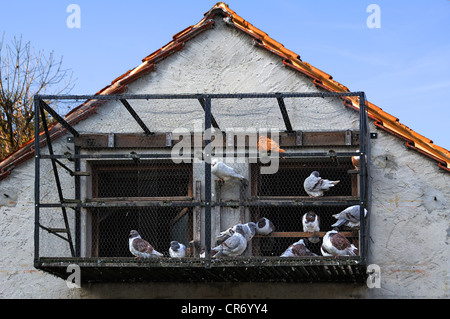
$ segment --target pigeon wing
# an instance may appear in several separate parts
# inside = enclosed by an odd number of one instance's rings
[[[299,243],[292,245],[292,252],[294,256],[315,256],[317,255],[313,253],[304,245]]]
[[[216,164],[218,165],[217,172],[219,177],[234,177],[240,179],[244,179],[244,177],[236,172],[233,168],[230,167],[225,164],[220,162],[220,163]]]
[[[240,236],[236,236],[236,235],[227,239],[222,245],[226,247],[226,249],[230,250],[231,251],[236,250],[241,244]]]
[[[320,179],[320,182],[319,180],[318,185],[319,189],[324,190],[329,190],[329,188],[334,186],[340,182],[341,181],[331,181],[327,179]]]
[[[312,191],[317,183],[319,179],[319,178],[316,177],[311,175],[312,176],[307,177],[304,182],[304,189],[308,192]]]
[[[153,248],[148,242],[140,238],[135,238],[137,239],[134,239],[132,244],[134,249],[139,252],[144,253],[152,253],[154,249]]]
[[[337,249],[342,251],[350,248],[351,247],[351,243],[350,242],[346,237],[339,233],[333,233],[335,234],[330,234],[330,240],[332,245]]]

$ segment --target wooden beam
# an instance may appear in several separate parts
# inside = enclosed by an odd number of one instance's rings
[[[156,133],[151,135],[139,134],[129,134],[126,133],[122,134],[114,134],[114,148],[164,148],[168,147],[167,142],[167,135],[171,133]],[[110,134],[83,134],[78,137],[74,137],[74,144],[84,149],[99,148],[111,148],[110,138]]]
[[[149,135],[140,133],[127,133],[109,134],[105,133],[91,134],[84,134],[74,137],[74,144],[84,149],[99,148],[166,148],[178,143],[181,139],[172,140],[171,132],[160,132]],[[310,132],[294,131],[293,133],[283,132],[279,132],[279,141],[280,147],[320,146],[359,146],[359,131],[315,132]],[[234,145],[239,141],[245,141],[243,146],[248,147],[256,147],[256,145],[250,145],[251,140],[257,141],[259,133],[241,133],[237,132],[233,133]],[[191,133],[191,147],[198,146],[193,143],[197,139],[202,141],[201,147],[205,146],[204,136],[197,136]],[[223,147],[226,148],[227,139],[225,134],[223,140]],[[210,139],[214,142],[214,134]],[[167,143],[169,139],[172,143]]]
[[[321,237],[322,237],[327,233],[325,232],[318,232],[314,233],[308,232],[274,232],[269,235],[255,235],[254,237],[260,238],[269,237],[282,238],[286,238],[309,237],[307,238],[316,236]],[[346,232],[339,232],[346,237],[357,237],[359,236],[357,231],[350,231]]]

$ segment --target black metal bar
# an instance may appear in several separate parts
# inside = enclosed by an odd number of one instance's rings
[[[35,95],[34,100],[35,124],[35,138],[34,142],[35,154],[35,183],[34,187],[35,207],[35,214],[34,237],[34,265],[36,266],[39,261],[39,234],[40,230],[39,226],[40,218],[40,209],[39,205],[40,201],[40,155],[39,136],[40,128],[39,130],[40,118],[40,100]]]
[[[211,257],[210,253],[211,249],[211,130],[210,132],[211,124],[211,99],[207,98],[205,100],[205,151],[204,149],[205,157],[205,209],[204,207],[205,213],[205,267],[210,269],[211,265]]]
[[[193,202],[174,201],[172,202],[153,201],[141,202],[134,202],[136,203],[124,202],[125,203],[115,202],[109,203],[101,201],[101,197],[99,202],[85,202],[47,203],[41,203],[40,206],[42,208],[52,208],[57,207],[78,208],[113,207],[188,207],[205,206],[205,203]]]
[[[55,162],[67,171],[68,171],[71,176],[74,174],[73,170],[72,170],[63,163],[57,159],[55,157]]]
[[[364,210],[367,204],[366,191],[367,174],[366,169],[366,145],[367,141],[366,134],[367,130],[366,123],[366,115],[365,96],[363,92],[360,96],[360,106],[359,104],[360,112],[360,251],[360,257],[363,262],[367,261],[366,260],[366,244],[365,223],[365,219]]]
[[[72,257],[75,257],[75,253],[71,236],[69,222],[68,223],[67,213],[65,207],[61,207],[62,212],[65,226],[67,230],[67,240],[69,244]],[[41,114],[42,122],[45,134],[47,141],[47,145],[50,155],[54,155],[52,144],[49,133],[47,123],[43,109],[41,107]],[[52,158],[52,167],[54,174],[56,184],[59,198],[62,204],[64,199],[61,184],[59,177],[58,171],[55,160]]]
[[[36,95],[40,99],[49,99],[82,100],[99,100],[142,99],[197,99],[201,98],[220,99],[225,99],[229,98],[233,99],[254,98],[276,98],[280,96],[284,98],[299,97],[331,97],[360,96],[363,92],[315,92],[299,93],[283,92],[281,93],[251,93],[229,94],[134,94],[86,95]]]
[[[319,201],[297,200],[269,200],[247,201],[231,201],[215,202],[208,205],[202,202],[186,201],[174,201],[170,202],[156,201],[147,201],[130,203],[130,201],[125,201],[122,203],[119,201],[109,203],[98,198],[99,201],[87,202],[75,202],[53,203],[41,203],[39,207],[44,208],[64,207],[73,208],[83,208],[106,207],[194,207],[199,206],[204,207],[208,206],[215,207],[219,206],[226,207],[237,207],[241,206],[246,207],[284,207],[333,206],[345,206],[358,205],[360,200],[351,200],[353,199],[339,201],[335,200]]]
[[[225,202],[217,202],[212,204],[213,207],[217,206],[228,207],[236,207],[240,206],[249,207],[307,207],[312,206],[316,207],[327,206],[345,206],[356,205],[360,202],[357,200],[352,200],[347,200],[338,201],[334,200],[320,201],[297,200],[263,200],[253,201]]]
[[[78,206],[75,209],[75,256],[80,257],[81,255],[81,210]],[[81,177],[75,174],[75,200],[81,200]],[[81,168],[81,161],[78,157],[74,162],[74,166],[75,172],[79,172]],[[80,154],[80,147],[75,146],[74,152],[77,156]]]
[[[145,153],[143,154],[74,154],[69,157],[70,159],[95,159],[133,159],[131,158],[148,159],[156,158],[163,159],[172,159],[171,154],[163,153]],[[295,152],[291,153],[283,153],[283,157],[293,157],[291,158],[300,157],[324,157],[329,158],[330,155],[329,152]],[[244,152],[235,152],[232,154],[224,152],[225,153],[215,154],[215,156],[220,157],[235,156],[244,156],[250,158],[260,158],[259,153],[246,151]],[[337,152],[332,156],[340,157],[344,157],[359,156],[361,152]],[[51,158],[61,159],[68,158],[68,155],[50,155],[44,154],[39,158],[44,159],[53,159]],[[193,159],[195,156],[194,151],[190,155]],[[182,157],[186,159],[186,156]]]
[[[287,132],[292,133],[293,131],[293,130],[286,108],[283,97],[282,97],[280,93],[278,97],[277,96],[277,101],[283,118],[286,128]]]
[[[51,229],[46,227],[42,225],[39,225],[39,227],[56,236],[66,241],[68,241],[68,238],[67,238],[63,236],[62,236],[56,232],[51,230]],[[75,257],[74,255],[73,257]],[[78,255],[77,257],[79,257]]]
[[[42,107],[65,128],[75,136],[77,137],[81,135],[63,118],[48,105],[41,99],[40,102],[40,107]],[[45,113],[43,112],[42,112],[43,114]]]
[[[217,122],[212,114],[211,115],[211,120],[212,126],[219,130],[220,130],[220,128]],[[199,101],[204,111],[206,110],[205,101],[205,99],[203,98],[198,98]]]
[[[122,98],[120,100],[121,102],[129,112],[136,121],[144,131],[144,133],[150,135],[155,133],[151,132],[142,120],[134,110],[131,106],[126,99]]]

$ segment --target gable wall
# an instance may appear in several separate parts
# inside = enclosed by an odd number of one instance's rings
[[[247,283],[183,284],[179,283],[163,284],[92,284],[81,289],[68,289],[64,281],[33,269],[34,193],[34,162],[30,160],[14,170],[9,178],[0,182],[1,187],[11,193],[16,200],[2,201],[0,209],[0,233],[2,240],[1,255],[12,257],[0,260],[0,298],[27,298],[34,297],[57,298],[88,298],[123,297],[129,292],[135,297],[162,298],[205,297],[220,298],[259,297],[281,298],[318,297],[448,297],[448,254],[450,183],[447,173],[441,172],[429,158],[407,149],[402,141],[382,131],[378,131],[378,139],[371,140],[372,152],[371,163],[372,195],[370,262],[381,266],[381,289],[368,289],[365,285],[343,284],[257,284]],[[186,44],[184,49],[157,64],[156,70],[129,85],[128,93],[200,93],[311,92],[317,91],[313,84],[301,74],[285,68],[279,58],[253,45],[249,37],[222,23],[217,17],[215,29],[204,32]],[[294,129],[305,130],[358,129],[358,114],[345,108],[339,99],[302,99],[294,101],[286,100],[288,110]],[[213,101],[212,111],[222,129],[229,127],[275,127],[283,129],[284,125],[276,101],[254,100],[242,100],[237,103]],[[147,101],[129,101],[152,130],[166,132],[181,127],[193,129],[192,122],[203,120],[203,113],[198,101],[152,101],[150,108]],[[111,102],[99,108],[98,113],[77,125],[76,129],[82,132],[141,132],[139,127],[119,102]],[[42,196],[56,197],[49,163],[42,163]],[[64,136],[54,144],[56,152],[64,152],[68,147]],[[49,242],[46,250],[60,249],[59,244]],[[70,189],[69,178],[63,177],[63,185]],[[85,188],[83,194],[89,193],[89,188]],[[372,132],[377,129],[371,124]]]

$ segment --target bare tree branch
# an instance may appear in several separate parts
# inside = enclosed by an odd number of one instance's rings
[[[5,34],[3,34],[0,43],[0,156],[0,160],[4,158],[16,150],[24,143],[33,138],[34,134],[34,120],[33,97],[37,94],[68,94],[73,87],[73,73],[68,69],[62,69],[63,58],[55,59],[53,50],[48,55],[41,51],[36,52],[29,42],[23,44],[22,37],[14,38],[10,45],[5,43]],[[56,109],[58,105],[54,103],[49,105]]]

